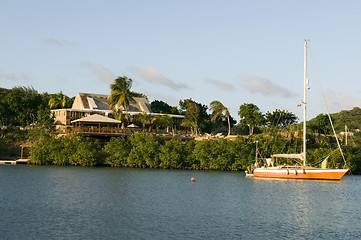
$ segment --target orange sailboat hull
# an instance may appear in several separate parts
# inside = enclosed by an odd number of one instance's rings
[[[254,177],[265,178],[272,178],[295,179],[303,179],[326,180],[340,180],[346,173],[349,169],[333,169],[311,168],[291,168],[287,169],[269,168],[255,168],[253,174]]]

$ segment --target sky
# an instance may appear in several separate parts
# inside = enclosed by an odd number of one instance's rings
[[[189,98],[208,106],[214,99],[222,102],[230,111],[232,117],[239,121],[238,110],[243,103],[255,103],[263,113],[271,112],[277,109],[290,111],[302,119],[302,108],[296,107],[303,102],[303,43],[305,39],[309,40],[308,76],[310,89],[308,93],[308,120],[325,111],[318,82],[322,88],[329,111],[333,113],[361,106],[361,32],[359,28],[361,21],[361,1],[355,0],[336,1],[332,0],[252,0],[247,1],[237,0],[172,0],[64,0],[60,1],[38,0],[0,0],[0,87],[7,88],[18,86],[34,87],[38,92],[56,93],[61,91],[71,97],[80,92],[104,94],[110,94],[109,86],[118,76],[126,76],[133,79],[132,90],[147,95],[149,101],[162,100],[173,106],[178,106],[179,101]]]

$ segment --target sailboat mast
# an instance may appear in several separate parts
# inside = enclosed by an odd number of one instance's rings
[[[303,162],[303,166],[306,166],[306,117],[307,99],[307,90],[308,86],[307,77],[307,40],[305,40],[304,43],[304,91],[303,110],[304,119],[303,124],[303,153],[304,157]]]

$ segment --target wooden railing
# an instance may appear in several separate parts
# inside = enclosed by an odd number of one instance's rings
[[[150,132],[148,130],[144,130],[140,128],[127,128],[123,129],[119,128],[101,127],[100,128],[95,126],[76,126],[78,127],[73,127],[69,129],[68,128],[68,132],[82,133],[107,134],[118,134],[131,135],[136,132],[142,133],[151,133],[159,136],[166,137],[176,137],[174,136],[183,137],[192,137],[189,133],[187,134],[182,131],[176,131],[172,132],[172,131],[167,132],[166,130],[158,130],[154,129]]]
[[[118,128],[100,127],[89,127],[84,126],[80,127],[73,127],[69,130],[72,132],[83,133],[121,133],[130,132],[125,129]]]

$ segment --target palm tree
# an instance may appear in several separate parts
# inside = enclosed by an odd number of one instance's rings
[[[129,107],[130,103],[131,103],[135,102],[134,97],[135,95],[130,89],[132,85],[133,80],[124,76],[122,77],[118,77],[110,86],[111,90],[111,94],[108,96],[109,104],[112,109],[114,109],[117,107],[122,106],[124,111],[127,111]]]
[[[55,94],[51,94],[50,97],[48,104],[51,110],[52,109],[56,108],[60,106],[62,107],[60,108],[64,108],[67,102],[67,96],[62,93],[62,91],[59,91],[61,92]]]
[[[190,128],[192,132],[191,134],[193,135],[195,135],[193,134],[198,135],[197,127],[198,127],[196,122],[189,118],[184,118],[181,123],[181,126],[188,128]]]
[[[215,122],[218,117],[224,112],[225,117],[227,118],[228,124],[228,137],[230,134],[230,115],[228,110],[221,102],[217,101],[212,101],[210,104],[210,110],[212,110],[212,115],[213,115],[211,119],[212,122]]]
[[[136,116],[137,120],[141,122],[143,126],[143,132],[145,129],[146,124],[150,124],[150,122],[151,124],[150,117],[146,112],[143,112],[141,113]]]
[[[168,115],[163,115],[163,119],[164,125],[167,129],[167,133],[169,132],[169,128],[172,127],[173,127],[174,121],[172,117]]]
[[[114,117],[115,119],[121,121],[122,123],[122,127],[120,128],[124,129],[124,121],[129,118],[129,115],[128,114],[124,114],[122,110],[120,109],[115,110],[113,111]]]
[[[187,103],[185,103],[186,105],[186,110],[185,117],[182,121],[181,126],[191,128],[192,134],[198,135],[198,124],[200,116],[200,109],[199,105],[195,102],[191,100]]]
[[[169,132],[169,127],[172,127],[173,125],[173,118],[168,115],[155,115],[152,119],[152,121],[150,121],[154,124],[155,122],[157,125],[158,126],[163,127],[167,129],[167,132]]]

